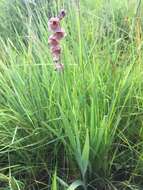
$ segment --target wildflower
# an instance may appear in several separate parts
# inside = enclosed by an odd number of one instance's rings
[[[49,30],[55,32],[49,37],[48,42],[50,46],[51,51],[54,63],[55,63],[55,70],[58,71],[63,71],[64,67],[63,63],[62,65],[61,62],[61,50],[60,43],[61,39],[65,37],[65,32],[63,28],[61,28],[60,23],[60,22],[65,16],[65,12],[63,9],[58,16],[59,17],[53,17],[49,20],[48,24]]]
[[[66,34],[65,33],[64,29],[62,28],[54,34],[54,38],[57,40],[60,40],[65,37]]]
[[[56,46],[51,47],[51,50],[53,54],[60,54],[61,52],[61,47],[58,45]]]
[[[55,17],[54,19],[54,17],[50,19],[48,23],[49,29],[50,30],[56,32],[60,31],[60,22],[59,18]]]
[[[49,37],[48,43],[52,46],[56,46],[60,43],[59,42],[56,37],[55,38],[53,34],[52,36]]]
[[[61,47],[59,46],[54,46],[56,47],[52,47],[51,50],[54,62],[55,61],[60,61],[61,49]]]

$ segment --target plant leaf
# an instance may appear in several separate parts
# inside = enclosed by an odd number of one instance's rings
[[[77,187],[82,186],[84,187],[85,185],[84,184],[81,180],[77,180],[71,184],[68,188],[67,190],[75,190]]]
[[[82,175],[84,179],[85,173],[86,173],[89,162],[89,152],[90,148],[89,139],[89,133],[87,129],[85,143],[83,148],[82,155],[81,160],[82,158]]]

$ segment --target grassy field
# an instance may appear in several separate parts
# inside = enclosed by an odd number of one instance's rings
[[[143,25],[141,0],[80,0],[63,0],[49,1],[35,0],[35,4],[30,3],[26,4],[19,0],[0,0],[0,7],[0,190],[143,190],[143,64],[142,31]],[[55,16],[63,7],[68,13],[61,23],[67,34],[66,38],[62,41],[62,62],[64,66],[64,72],[55,72],[53,63],[48,44],[48,40],[50,33],[48,29],[48,20],[51,16]]]

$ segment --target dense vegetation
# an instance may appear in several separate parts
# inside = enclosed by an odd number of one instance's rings
[[[77,189],[84,190],[143,190],[143,88],[142,29],[143,25],[142,16],[142,1],[126,0],[122,1],[114,0],[74,0],[51,1],[39,0],[32,1],[0,0],[0,7],[0,190],[73,190]],[[62,42],[62,61],[65,66],[64,72],[60,73],[54,70],[53,63],[48,44],[49,33],[47,24],[49,17],[56,15],[61,8],[66,8],[67,15],[62,24],[66,30],[67,36]]]

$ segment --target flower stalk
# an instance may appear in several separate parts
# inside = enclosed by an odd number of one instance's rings
[[[64,67],[64,66],[61,62],[61,47],[60,43],[61,41],[65,36],[65,32],[63,28],[61,26],[61,21],[65,16],[66,14],[64,10],[61,10],[60,14],[56,17],[54,17],[50,18],[49,22],[48,23],[48,27],[51,32],[53,32],[53,33],[49,38],[48,42],[50,46],[51,53],[53,58],[53,61],[55,66],[55,70],[58,71],[63,71]]]

